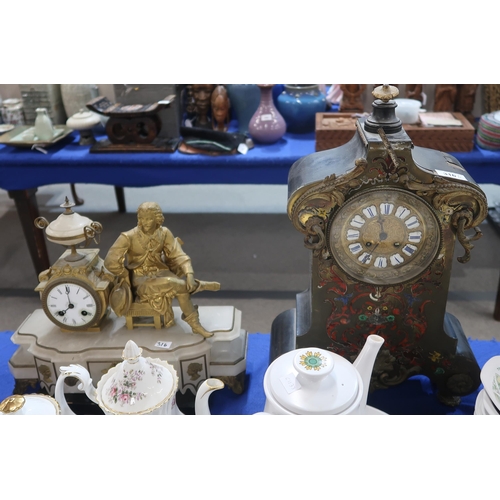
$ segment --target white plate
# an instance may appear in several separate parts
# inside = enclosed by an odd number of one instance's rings
[[[0,134],[13,130],[15,127],[14,125],[10,124],[0,124]]]
[[[495,406],[500,412],[500,356],[494,356],[486,362],[481,371],[480,377],[485,391]]]
[[[368,405],[366,407],[366,415],[388,415],[388,414],[380,410],[375,408]]]
[[[484,409],[484,413],[488,415],[498,415],[498,413],[495,408],[495,406],[492,402],[488,396],[486,392],[484,392],[482,400],[482,405]]]
[[[483,399],[485,394],[483,388],[478,394],[475,405],[474,415],[484,415],[486,414],[484,408]]]

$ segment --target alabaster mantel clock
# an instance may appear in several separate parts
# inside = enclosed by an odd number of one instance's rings
[[[50,268],[39,274],[39,284],[34,291],[39,291],[43,309],[47,317],[64,332],[98,332],[109,310],[109,293],[115,278],[104,267],[98,249],[77,249],[77,245],[91,240],[101,233],[102,225],[72,211],[73,204],[66,198],[65,202],[60,206],[66,210],[54,221],[50,223],[43,217],[35,219],[35,225],[41,229],[45,229],[47,240],[69,247]]]
[[[459,263],[469,261],[473,241],[482,235],[477,227],[487,216],[486,196],[455,157],[443,152],[414,146],[395,113],[398,88],[384,84],[374,90],[373,113],[367,118],[359,118],[354,138],[342,147],[311,154],[297,161],[291,168],[289,175],[288,215],[296,229],[304,235],[305,246],[311,250],[312,263],[310,288],[297,296],[296,308],[283,313],[274,320],[271,335],[271,360],[292,349],[313,346],[330,350],[351,360],[355,359],[370,334],[378,334],[385,339],[373,372],[372,389],[397,385],[416,373],[426,375],[435,383],[440,399],[447,404],[458,404],[459,397],[473,392],[480,384],[480,370],[458,319],[445,311],[456,239],[463,246]]]

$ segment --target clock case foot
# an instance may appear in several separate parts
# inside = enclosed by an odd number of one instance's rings
[[[414,370],[405,369],[397,360],[382,348],[377,359],[373,372],[370,390],[386,389],[404,382],[408,377],[419,374],[428,377],[434,385],[438,399],[444,404],[451,406],[460,405],[461,397],[476,391],[480,384],[480,368],[470,347],[459,320],[450,313],[446,313],[443,327],[445,334],[456,341],[456,349],[443,362],[447,369],[437,369],[426,366],[421,366]],[[306,347],[307,342],[304,343],[304,336],[297,346],[297,339],[308,329],[304,326],[309,324],[310,308],[304,307],[307,303],[307,293],[297,294],[297,307],[283,312],[277,316],[273,322],[271,330],[270,355],[269,363],[273,362],[278,357],[298,347]],[[311,346],[316,343],[311,342]]]

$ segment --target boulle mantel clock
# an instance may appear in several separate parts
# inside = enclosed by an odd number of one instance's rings
[[[398,88],[384,84],[374,90],[373,112],[369,117],[358,119],[356,134],[350,142],[338,148],[311,154],[297,161],[291,168],[289,175],[288,215],[296,229],[304,234],[305,245],[312,252],[311,281],[309,289],[297,295],[296,308],[283,312],[273,322],[271,334],[271,360],[292,349],[313,346],[331,350],[351,360],[355,359],[369,334],[379,334],[386,340],[378,356],[372,379],[372,390],[398,384],[415,374],[427,375],[436,386],[439,398],[447,404],[457,404],[460,397],[474,391],[480,384],[480,370],[458,319],[445,311],[456,240],[463,246],[459,263],[468,262],[473,244],[481,235],[478,226],[487,216],[487,201],[483,192],[456,159],[447,153],[414,146],[395,113]]]

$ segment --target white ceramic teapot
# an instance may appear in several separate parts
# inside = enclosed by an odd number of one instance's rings
[[[325,415],[383,413],[377,410],[367,411],[367,401],[369,386],[375,360],[379,350],[384,342],[383,338],[377,335],[370,335],[353,365],[341,356],[319,348],[303,348],[294,350],[284,354],[271,363],[264,376],[264,389],[266,401],[263,413],[279,415]]]
[[[174,367],[167,362],[159,359],[145,358],[141,356],[142,350],[135,342],[128,340],[122,355],[123,361],[108,371],[98,383],[96,389],[92,384],[92,380],[88,371],[80,365],[71,365],[67,367],[61,367],[61,374],[58,378],[55,390],[55,399],[59,403],[62,415],[75,415],[68,405],[64,393],[64,380],[68,377],[77,377],[81,383],[78,388],[86,393],[90,400],[99,405],[106,415],[182,415],[176,403],[176,394],[178,386],[178,377]],[[195,414],[210,415],[208,400],[212,391],[221,389],[225,386],[220,380],[211,378],[204,381],[198,390],[195,403]]]
[[[55,399],[50,396],[42,394],[27,394],[23,395],[12,395],[3,400],[0,404],[0,415],[60,415],[60,409],[58,404]]]

